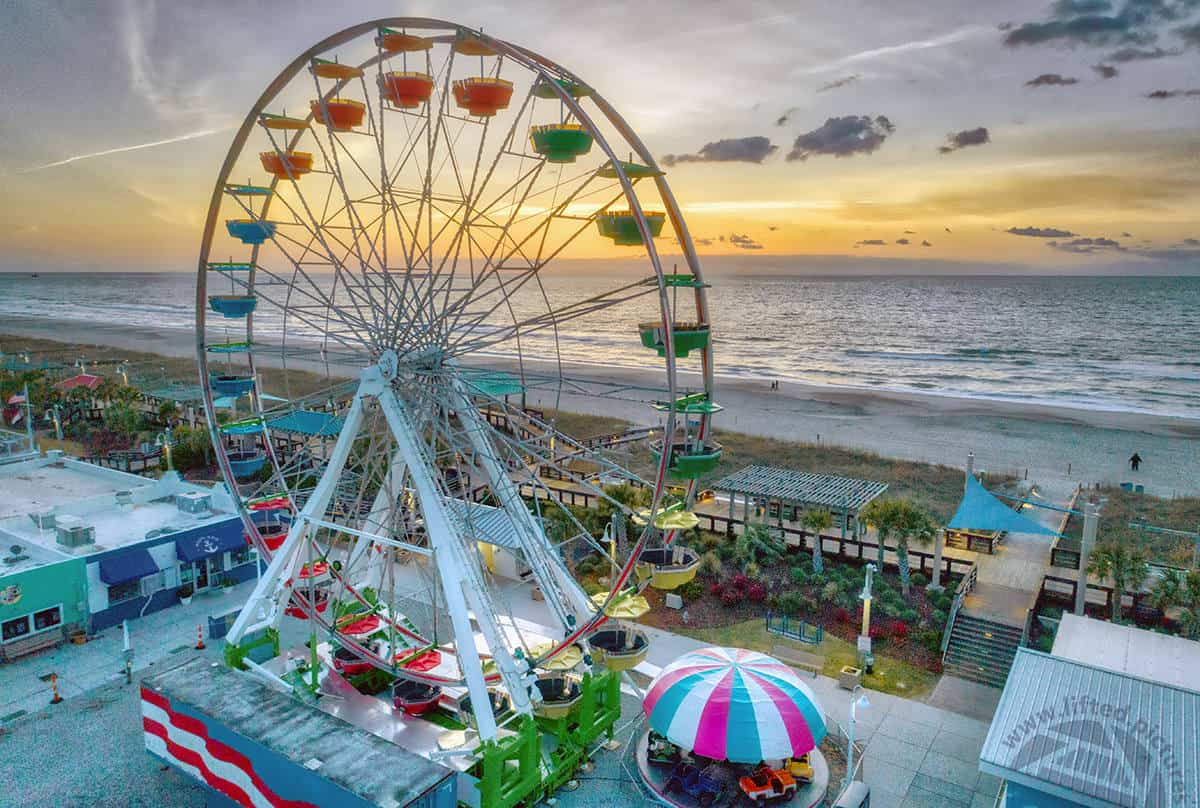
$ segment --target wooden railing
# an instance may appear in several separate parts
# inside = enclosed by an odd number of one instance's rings
[[[958,584],[948,616],[946,626],[943,632],[941,647],[943,663],[948,648],[955,621],[966,597],[973,589],[977,581],[978,569],[972,562],[970,570]]]

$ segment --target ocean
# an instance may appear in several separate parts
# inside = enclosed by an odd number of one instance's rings
[[[717,373],[734,377],[789,380],[845,388],[904,391],[1200,417],[1200,277],[848,277],[714,276],[709,294]],[[183,273],[43,273],[37,278],[23,274],[0,274],[0,333],[6,314],[83,322],[116,322],[187,331],[193,328],[194,275]],[[563,360],[642,367],[653,365],[653,356],[637,345],[636,322],[656,317],[654,298],[648,297],[565,324],[558,332],[558,344]],[[555,307],[601,293],[630,279],[601,272],[544,277],[546,295]],[[521,348],[530,356],[554,358],[553,333],[544,331],[524,337]],[[256,329],[267,340],[282,328],[282,319],[264,304],[256,315]],[[293,327],[290,337],[315,337],[314,328]],[[517,306],[519,314],[535,311],[536,300],[525,299]],[[217,318],[213,337],[227,330]]]

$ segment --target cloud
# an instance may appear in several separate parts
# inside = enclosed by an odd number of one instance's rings
[[[1187,44],[1194,47],[1200,47],[1200,23],[1196,23],[1191,25],[1174,29],[1176,34]]]
[[[1145,95],[1147,99],[1162,100],[1183,97],[1193,97],[1200,96],[1200,89],[1190,89],[1186,90],[1156,90]]]
[[[1114,78],[1119,74],[1119,70],[1114,66],[1101,63],[1092,66],[1092,70],[1095,71],[1102,80],[1106,80]]]
[[[895,241],[895,244],[900,245],[908,245],[911,243],[909,239],[905,238],[900,238]]]
[[[1067,86],[1077,84],[1079,80],[1073,77],[1066,77],[1057,73],[1045,73],[1025,82],[1025,86],[1030,87],[1053,86]]]
[[[780,227],[776,225],[769,225],[768,227],[768,231],[773,232],[777,231]]]
[[[854,247],[867,246],[886,246],[887,242],[882,239],[870,239],[866,240],[862,240],[855,243]]]
[[[1165,23],[1176,22],[1189,15],[1196,6],[1196,0],[1125,0],[1118,11],[1108,0],[1060,0],[1052,6],[1050,18],[1039,22],[1029,22],[1013,27],[1004,34],[1004,44],[1010,47],[1047,44],[1098,46],[1120,45],[1129,46],[1150,46],[1158,39],[1160,26]],[[1182,28],[1175,31],[1186,39],[1190,28]]]
[[[822,126],[798,136],[787,156],[788,161],[804,161],[814,155],[831,155],[835,157],[847,157],[856,154],[868,154],[876,151],[896,129],[889,119],[882,115],[874,117],[852,115],[827,119]]]
[[[159,48],[159,53],[152,53],[151,43],[156,41],[155,23],[156,9],[155,4],[134,0],[126,0],[121,6],[118,23],[125,57],[128,65],[130,86],[134,93],[142,98],[161,120],[174,122],[208,120],[221,116],[216,98],[219,92],[217,81],[212,78],[197,80],[198,72],[181,63],[180,50],[172,47]]]
[[[1042,228],[1030,226],[1028,227],[1011,227],[1004,231],[1012,235],[1041,238],[1070,238],[1077,234],[1067,230],[1056,228]]]
[[[951,233],[953,232],[951,228],[949,227],[945,227],[944,229],[946,233]]]
[[[804,68],[797,72],[804,73],[817,73],[837,70],[856,63],[943,47],[992,32],[991,26],[977,25],[970,25],[933,38],[921,40],[913,40],[895,45],[881,47],[862,51],[825,63]]]
[[[982,145],[991,142],[989,132],[986,127],[976,127],[978,128],[948,134],[946,143],[938,149],[939,153],[945,154],[971,146]]]
[[[1128,232],[1122,232],[1121,235],[1124,238],[1132,238],[1132,234]]]
[[[842,88],[859,80],[860,74],[853,74],[843,78],[831,81],[818,88],[816,92],[820,93]]]
[[[1108,251],[1117,251],[1122,252],[1126,249],[1117,241],[1103,237],[1091,238],[1084,237],[1065,242],[1053,241],[1047,242],[1047,246],[1062,251],[1080,254],[1089,254]]]
[[[697,162],[743,162],[760,163],[779,148],[763,136],[753,136],[749,137],[725,139],[705,144],[696,154],[669,154],[662,157],[662,162],[669,167],[680,163]]]
[[[800,107],[791,107],[784,111],[775,121],[776,126],[784,126],[789,120],[791,115],[799,111]]]
[[[1176,50],[1167,50],[1160,47],[1149,48],[1127,47],[1113,52],[1106,57],[1107,61],[1112,61],[1120,63],[1125,63],[1138,61],[1153,60],[1179,55],[1180,51]]]
[[[931,247],[933,246],[930,242],[926,240],[922,240],[921,245],[923,247]]]
[[[907,229],[902,232],[907,235],[914,235],[916,231],[908,230]]]
[[[752,250],[759,250],[763,249],[763,245],[747,235],[734,233],[729,236],[728,241],[731,245],[741,249]]]
[[[157,147],[207,136],[223,131],[222,129],[206,129],[156,141],[111,148],[100,151],[76,155],[52,162],[27,168],[17,173],[28,173],[61,166],[84,160],[127,152]]]

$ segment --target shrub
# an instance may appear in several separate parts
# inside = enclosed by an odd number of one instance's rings
[[[751,561],[745,565],[744,570],[746,577],[752,579],[757,579],[760,575],[761,571],[758,563]]]
[[[742,602],[743,596],[741,592],[734,588],[730,588],[723,591],[721,598],[722,604],[727,607],[733,607],[738,605]]]
[[[703,584],[695,579],[679,587],[679,592],[682,598],[686,601],[693,601],[699,598],[703,595],[704,589]]]
[[[806,585],[809,581],[809,574],[803,567],[798,566],[791,568],[790,575],[792,583],[798,586]]]
[[[775,603],[774,608],[781,613],[793,616],[799,614],[804,606],[804,600],[800,594],[795,592],[786,592],[775,597]]]
[[[899,612],[899,618],[906,623],[910,624],[914,624],[918,622],[920,617],[918,612],[910,607]]]
[[[850,622],[851,618],[849,610],[840,606],[835,608],[833,614],[835,620],[839,623],[845,624]]]
[[[736,573],[732,578],[730,582],[732,588],[741,591],[745,590],[751,582],[750,578],[746,575],[741,573]]]
[[[892,621],[889,627],[892,636],[900,640],[907,638],[909,633],[909,624],[902,620]]]
[[[939,609],[931,613],[929,620],[930,625],[938,629],[939,631],[943,629],[948,619],[948,612]]]
[[[824,601],[829,602],[835,602],[841,593],[841,587],[839,583],[835,581],[829,581],[821,588],[821,596]]]
[[[927,650],[935,653],[940,651],[942,631],[934,629],[927,629],[918,632],[918,643]]]
[[[762,583],[754,582],[747,588],[746,593],[749,600],[755,603],[761,603],[767,598],[767,589]]]
[[[717,597],[721,597],[724,591],[724,587],[720,582],[716,582],[711,584],[708,591],[712,595]]]
[[[928,582],[928,578],[923,574],[917,571],[910,576],[910,581],[913,586],[922,587],[926,586]]]
[[[699,569],[700,574],[715,578],[720,576],[722,571],[722,561],[720,556],[716,552],[710,551],[704,554],[701,558]]]
[[[872,640],[882,641],[888,638],[889,634],[888,624],[884,623],[882,620],[873,624],[870,628],[869,635]]]

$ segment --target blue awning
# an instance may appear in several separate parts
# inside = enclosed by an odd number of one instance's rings
[[[190,562],[228,551],[244,550],[247,546],[241,521],[235,518],[217,524],[192,529],[177,535],[175,540],[177,556],[180,561]]]
[[[137,548],[118,555],[102,559],[99,563],[99,570],[101,581],[110,586],[122,584],[155,574],[160,570],[147,550],[143,548]]]
[[[964,496],[948,527],[954,529],[974,531],[999,531],[1056,536],[1057,532],[1015,511],[986,490],[972,474],[968,479]]]
[[[287,414],[268,421],[268,426],[274,431],[320,437],[334,437],[338,436],[345,421],[344,417],[339,416],[326,412],[307,410],[297,410]]]

